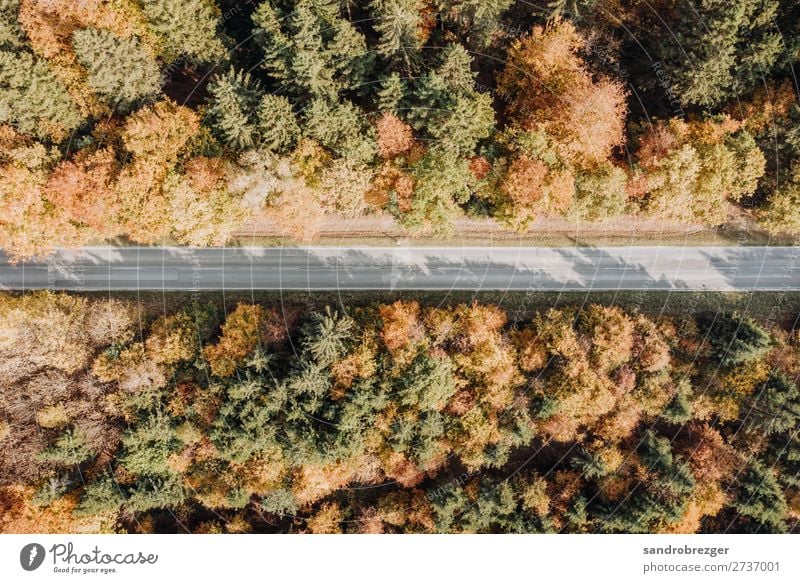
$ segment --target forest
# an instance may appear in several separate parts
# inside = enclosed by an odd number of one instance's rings
[[[0,246],[17,259],[42,255],[54,247],[114,242],[222,245],[257,219],[266,220],[292,241],[313,241],[325,217],[391,216],[412,236],[450,237],[460,217],[489,217],[511,232],[526,232],[538,217],[562,217],[576,224],[632,216],[713,227],[742,220],[770,235],[800,235],[800,112],[794,68],[800,55],[800,4],[795,0],[559,0],[535,3],[510,0],[45,0],[0,0]]]
[[[428,301],[407,298],[305,309],[283,301],[222,303],[209,294],[170,308],[159,299],[136,302],[131,299],[43,291],[0,295],[0,532],[383,533],[778,533],[796,530],[800,516],[800,337],[794,316],[761,318],[734,311],[693,310],[693,316],[594,302],[530,310],[520,319],[496,303]]]

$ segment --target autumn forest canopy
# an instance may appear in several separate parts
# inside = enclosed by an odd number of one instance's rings
[[[14,260],[44,255],[54,248],[99,244],[221,246],[266,225],[290,242],[314,242],[327,222],[395,225],[410,237],[448,238],[473,218],[513,233],[531,233],[546,219],[577,225],[644,222],[712,229],[727,225],[791,240],[800,235],[800,108],[794,68],[800,58],[800,3],[796,0],[453,0],[0,0],[0,249]],[[649,307],[644,289],[636,301],[583,301],[511,312],[492,300],[456,301],[445,295],[386,293],[307,305],[264,293],[232,301],[216,293],[105,296],[38,291],[0,294],[0,532],[623,533],[782,533],[797,530],[800,513],[800,335],[792,316],[757,317],[742,309],[671,312]]]
[[[507,0],[238,1],[230,0],[0,0],[0,246],[19,258],[41,254],[52,248],[120,239],[145,244],[220,245],[258,219],[296,241],[313,240],[324,217],[392,216],[410,233],[449,237],[458,217],[491,217],[508,229],[525,232],[537,217],[561,217],[582,223],[629,215],[711,227],[744,217],[772,234],[800,234],[800,113],[793,69],[800,54],[800,11],[796,0],[558,0],[536,3]]]
[[[672,315],[587,303],[532,311],[520,318],[491,303],[429,303],[412,299],[308,310],[298,304],[271,302],[223,304],[208,295],[179,308],[59,293],[0,295],[0,532],[245,532],[380,533],[541,532],[596,533],[787,532],[796,528],[800,509],[800,390],[800,337],[790,324],[754,320],[736,311]]]

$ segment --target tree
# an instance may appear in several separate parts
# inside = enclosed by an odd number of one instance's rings
[[[501,16],[512,4],[514,0],[463,0],[455,2],[451,0],[436,0],[434,4],[442,12],[442,16],[446,23],[453,25],[458,34],[467,39],[468,46],[482,48],[490,42],[492,35],[502,24]]]
[[[254,38],[264,53],[262,65],[272,77],[283,84],[283,91],[298,97],[324,98],[335,102],[340,92],[360,88],[371,65],[371,57],[364,38],[354,25],[340,15],[340,3],[334,0],[302,0],[298,2],[288,2],[284,0],[270,0],[261,3],[253,14]]]
[[[785,532],[788,509],[785,497],[773,471],[756,460],[752,460],[738,478],[738,491],[731,505],[743,517],[736,521],[743,521],[745,530],[751,532]]]
[[[779,57],[784,51],[782,36],[774,24],[779,2],[775,0],[747,0],[733,4],[724,0],[706,0],[688,3],[688,8],[671,10],[665,21],[661,20],[656,26],[665,26],[671,33],[671,38],[666,42],[658,34],[644,39],[645,49],[657,62],[662,63],[669,85],[684,105],[715,106],[726,100],[744,94],[768,78],[780,61]],[[642,15],[648,24],[652,18],[649,14]]]
[[[300,130],[295,114],[289,101],[286,97],[277,95],[265,95],[261,100],[258,106],[257,115],[261,144],[273,152],[284,153],[293,147],[300,135]]]
[[[590,355],[594,366],[601,370],[611,371],[630,360],[632,356],[634,341],[634,322],[619,308],[593,305],[581,314],[580,319],[581,329],[585,331],[591,339]]]
[[[494,113],[489,95],[477,92],[474,88],[476,74],[472,69],[472,57],[461,44],[449,44],[443,49],[435,67],[415,80],[413,90],[408,100],[408,117],[413,127],[432,141],[431,149],[436,149],[445,154],[456,156],[471,156],[480,140],[488,137],[494,125]]]
[[[693,220],[712,225],[722,224],[728,216],[728,201],[735,202],[754,192],[766,166],[764,156],[749,133],[739,129],[740,125],[726,117],[688,123],[678,119],[657,123],[642,137],[639,152],[639,164],[645,172],[646,185],[643,206],[648,214],[685,221]]]
[[[184,55],[195,63],[207,63],[223,59],[226,55],[225,47],[217,34],[218,9],[215,5],[204,0],[143,0],[142,8],[151,30],[160,37],[163,53],[166,61],[174,61]]]
[[[18,22],[19,0],[0,0],[0,49],[13,48],[22,44],[22,35]]]
[[[151,161],[160,165],[163,173],[175,164],[187,143],[198,131],[199,121],[197,114],[185,106],[181,106],[169,100],[163,100],[141,108],[127,117],[121,132],[121,137],[125,150],[136,159]]]
[[[735,314],[706,314],[698,317],[698,323],[700,330],[706,337],[710,346],[710,357],[722,367],[730,367],[759,358],[769,350],[772,344],[771,335],[752,319]]]
[[[594,80],[578,53],[584,42],[570,22],[557,20],[545,28],[535,27],[531,34],[515,42],[509,51],[506,65],[498,78],[498,89],[508,102],[507,112],[515,123],[527,130],[542,130],[554,140],[565,159],[586,165],[602,162],[610,155],[611,149],[622,143],[626,112],[625,93],[621,84],[603,77]]]
[[[401,120],[395,114],[386,111],[378,120],[376,126],[378,151],[381,157],[385,159],[389,159],[407,152],[414,144],[412,128]]]
[[[408,367],[396,381],[396,397],[399,402],[406,406],[415,408],[421,411],[441,411],[457,389],[454,377],[454,367],[452,361],[446,357],[431,357],[420,351]]]
[[[304,112],[304,132],[306,136],[315,140],[339,156],[356,163],[370,163],[375,155],[376,147],[373,128],[368,124],[362,111],[350,101],[346,100],[331,102],[318,98],[313,100],[308,108]]]
[[[397,73],[391,73],[390,75],[380,78],[376,97],[379,111],[392,113],[397,115],[400,104],[406,96],[407,90],[406,84]]]
[[[52,73],[45,62],[25,52],[0,51],[0,124],[11,124],[22,133],[42,138],[51,138],[57,141],[61,140],[81,123],[82,119],[77,107],[63,85]]]
[[[800,418],[800,393],[795,383],[781,372],[773,372],[765,382],[759,385],[743,406],[741,415],[743,426],[747,429],[762,435],[787,432],[796,427]]]
[[[212,373],[221,377],[230,377],[258,345],[260,341],[260,327],[263,321],[263,309],[258,305],[238,304],[235,310],[228,315],[222,327],[222,332],[217,344],[206,346],[203,350],[203,356],[209,363]]]
[[[44,255],[58,245],[82,245],[80,233],[74,224],[70,223],[59,209],[46,203],[45,186],[48,172],[54,161],[54,153],[42,144],[33,142],[17,133],[9,126],[0,126],[0,130],[12,136],[9,150],[0,155],[0,180],[3,185],[2,197],[0,197],[0,245],[7,250],[12,259],[21,259]]]
[[[314,359],[317,364],[324,367],[330,365],[344,354],[347,346],[346,341],[351,337],[351,333],[355,323],[350,317],[341,315],[327,308],[324,314],[317,313],[313,314],[310,320],[303,328],[303,347]]]
[[[604,162],[594,169],[579,171],[575,177],[575,198],[569,212],[571,216],[578,220],[603,220],[617,217],[625,212],[627,203],[627,194],[626,189],[628,178],[623,169],[608,162]]]
[[[572,466],[579,470],[584,477],[588,479],[595,479],[600,478],[609,473],[609,469],[607,468],[599,454],[585,449],[580,449],[577,453],[571,460]]]
[[[223,245],[229,240],[233,232],[245,219],[249,213],[239,195],[231,192],[225,183],[225,175],[222,159],[198,157],[185,162],[183,175],[173,172],[168,175],[162,185],[163,192],[169,203],[169,214],[171,231],[174,238],[181,243],[195,246]]]
[[[307,242],[315,240],[318,236],[322,221],[325,217],[325,210],[320,202],[316,191],[307,185],[301,179],[293,181],[276,192],[266,206],[265,213],[266,218],[274,223],[279,232],[298,241]]]
[[[687,498],[695,491],[697,484],[688,464],[674,457],[669,440],[657,436],[649,429],[644,435],[637,449],[648,475],[646,483],[638,484],[628,493],[625,504],[604,509],[600,528],[607,532],[652,532],[657,529],[679,521],[683,517],[687,504]]]
[[[522,153],[514,158],[510,163],[503,178],[500,190],[502,197],[499,201],[497,216],[500,221],[515,230],[522,231],[535,219],[537,211],[542,209],[550,170],[548,166],[538,158]]]
[[[597,4],[598,0],[549,0],[547,7],[550,12],[550,18],[562,17],[571,18],[579,18],[585,13],[590,13],[593,8]]]
[[[284,488],[273,489],[261,498],[260,506],[264,511],[280,515],[293,515],[297,513],[298,507],[297,501],[291,491]]]
[[[109,148],[99,150],[83,149],[73,158],[62,162],[50,173],[44,194],[48,201],[63,211],[68,218],[76,223],[85,225],[100,237],[109,238],[119,233],[119,224],[114,220],[121,206],[117,191],[114,187],[118,166],[115,153]]]
[[[682,425],[688,422],[691,418],[692,410],[691,393],[687,390],[678,390],[668,405],[661,413],[661,417],[668,422],[677,425]]]
[[[81,515],[92,515],[118,511],[124,501],[124,497],[120,487],[111,475],[105,474],[98,480],[90,483],[86,485],[80,502],[76,509],[76,514]]]
[[[429,229],[438,236],[450,236],[453,232],[453,223],[459,212],[457,203],[466,201],[471,193],[471,188],[475,180],[470,170],[468,161],[447,153],[430,149],[412,168],[415,186],[409,211],[400,215],[400,219],[407,228],[417,232]]]
[[[127,117],[121,132],[122,141],[126,151],[132,155],[132,161],[122,169],[116,183],[122,207],[118,220],[124,225],[125,232],[135,241],[149,243],[168,237],[172,228],[170,221],[169,201],[162,188],[162,184],[186,146],[199,129],[199,120],[196,113],[184,106],[179,106],[168,99],[142,108]]]
[[[93,348],[90,337],[87,333],[87,302],[85,298],[43,291],[38,291],[0,304],[0,348],[4,349],[12,346],[38,367],[50,367],[71,373],[86,365]]]
[[[800,488],[800,437],[797,431],[791,431],[784,434],[780,434],[773,436],[767,451],[771,462],[773,459],[778,471],[778,478],[782,486],[786,489],[793,488],[793,489]]]
[[[155,411],[146,415],[144,419],[129,429],[122,439],[123,449],[119,456],[119,462],[127,471],[136,476],[141,477],[146,481],[148,477],[157,477],[169,475],[172,471],[169,465],[169,457],[180,447],[181,443],[177,437],[170,418],[164,413],[159,411]]]
[[[323,170],[320,178],[317,197],[322,207],[327,211],[339,213],[341,216],[350,218],[361,216],[367,207],[366,194],[370,190],[373,173],[367,166],[351,163],[343,159],[339,159]]]
[[[210,97],[208,116],[212,128],[222,141],[235,150],[243,150],[254,145],[257,139],[257,116],[259,104],[263,93],[260,84],[251,77],[249,73],[231,68],[226,74],[218,74],[214,76],[208,86],[208,90]]]
[[[374,18],[374,27],[379,37],[375,50],[379,56],[393,64],[402,65],[409,69],[416,65],[420,57],[419,53],[427,38],[429,31],[425,16],[425,3],[421,0],[371,0],[370,5],[370,10]]]
[[[69,466],[81,464],[90,458],[95,454],[88,447],[82,434],[71,428],[60,434],[54,443],[49,447],[40,453],[39,458],[43,461],[51,463],[60,466]]]
[[[198,346],[197,333],[193,321],[188,315],[182,314],[162,317],[153,323],[145,343],[148,355],[156,362],[167,365],[191,359],[195,354]]]
[[[134,324],[137,320],[137,313],[128,302],[114,299],[110,299],[90,304],[86,333],[88,339],[96,345],[101,346],[107,344],[125,344],[133,339]]]
[[[489,94],[472,93],[472,94],[456,96],[440,120],[431,122],[427,129],[434,142],[432,147],[457,156],[469,156],[473,154],[479,142],[490,135],[495,125],[494,112]]]
[[[145,99],[153,96],[159,91],[161,84],[161,73],[155,59],[140,43],[134,36],[123,38],[105,29],[79,29],[73,33],[72,40],[77,60],[86,71],[88,84],[97,95],[116,110],[128,111]]]
[[[177,508],[186,501],[186,493],[181,483],[179,475],[167,474],[163,476],[154,477],[138,481],[131,489],[127,498],[124,503],[125,509],[129,512],[145,512],[153,509],[170,508]]]
[[[773,235],[782,234],[800,234],[800,163],[794,162],[789,179],[784,182],[769,196],[767,206],[760,211],[759,219],[762,225]]]
[[[424,339],[424,330],[420,320],[420,304],[414,301],[397,301],[391,304],[382,305],[379,310],[381,325],[380,337],[387,350],[395,357],[402,350],[411,348],[416,349],[415,344]]]
[[[340,525],[344,519],[343,512],[339,504],[335,502],[323,504],[306,522],[309,531],[316,534],[333,534],[340,533],[341,529]]]
[[[267,386],[256,377],[247,376],[240,380],[234,380],[226,387],[225,398],[212,425],[209,435],[217,450],[221,459],[239,464],[243,464],[261,452],[275,448],[278,429],[275,424],[277,414],[282,408],[287,406],[287,394],[279,388],[270,395],[267,391]]]

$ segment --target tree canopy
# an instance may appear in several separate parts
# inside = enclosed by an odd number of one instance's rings
[[[501,307],[481,303],[445,305],[407,300],[336,307],[290,299],[281,303],[193,303],[178,311],[140,311],[128,302],[43,292],[0,298],[0,414],[7,423],[0,433],[1,530],[20,530],[31,506],[56,515],[63,526],[93,520],[130,532],[175,530],[235,532],[481,532],[784,532],[796,526],[799,400],[797,384],[798,343],[784,328],[732,314],[713,318],[630,311],[611,304],[569,305],[529,313],[512,321]]]

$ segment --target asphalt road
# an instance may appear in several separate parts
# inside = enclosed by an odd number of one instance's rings
[[[800,247],[610,247],[540,248],[518,247],[450,247],[428,248],[355,247],[225,248],[94,247],[59,251],[42,261],[11,264],[0,252],[0,289],[53,289],[87,291],[128,290],[182,290],[253,289],[316,290],[359,289],[394,290],[684,290],[800,290]]]

